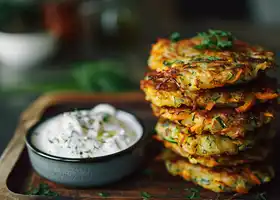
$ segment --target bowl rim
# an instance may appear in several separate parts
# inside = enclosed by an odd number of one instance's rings
[[[45,158],[57,161],[73,163],[92,163],[106,161],[110,160],[117,157],[122,156],[127,153],[131,154],[132,151],[143,147],[146,143],[148,139],[148,133],[145,128],[144,124],[141,119],[135,115],[122,109],[117,109],[117,111],[121,111],[126,113],[127,114],[128,114],[136,120],[142,128],[142,134],[138,141],[129,147],[121,151],[119,151],[115,153],[103,156],[96,157],[90,158],[69,158],[52,155],[44,152],[37,148],[31,141],[31,137],[34,132],[35,129],[43,123],[49,119],[58,115],[58,114],[57,114],[53,116],[42,119],[41,119],[30,128],[28,129],[26,134],[25,137],[25,143],[28,149],[40,156]],[[76,109],[74,110],[87,110],[85,109]],[[60,112],[59,114],[60,114],[64,112]],[[73,109],[71,109],[70,111],[75,109]]]

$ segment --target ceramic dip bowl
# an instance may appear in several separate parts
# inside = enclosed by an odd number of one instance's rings
[[[148,133],[144,131],[144,128],[141,122],[133,115],[127,112],[121,110],[117,110],[116,115],[120,120],[125,118],[129,126],[133,128],[133,131],[140,135],[139,139],[131,146],[118,152],[112,154],[91,158],[66,158],[53,155],[39,149],[32,143],[32,136],[40,126],[44,125],[48,119],[40,121],[31,128],[29,130],[26,135],[26,144],[33,169],[41,176],[56,183],[72,187],[83,187],[100,186],[118,181],[134,172],[141,164],[145,156],[144,149],[147,142],[149,140]]]

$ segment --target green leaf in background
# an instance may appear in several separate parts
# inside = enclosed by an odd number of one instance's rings
[[[133,83],[129,78],[128,72],[124,67],[122,63],[118,62],[110,61],[101,61],[99,62],[88,62],[77,64],[74,68],[72,72],[74,78],[76,82],[80,89],[84,91],[107,92],[116,92],[132,90],[137,88],[136,84]]]
[[[44,76],[39,81],[32,81],[28,83],[19,84],[15,87],[1,90],[1,94],[7,94],[15,93],[13,94],[24,93],[41,93],[57,91],[74,91],[97,92],[122,92],[129,91],[138,90],[139,87],[137,83],[137,79],[134,83],[130,78],[129,71],[123,62],[110,61],[106,60],[104,61],[96,61],[82,62],[74,64],[71,69],[62,74],[55,80],[50,73],[49,75],[43,74]]]

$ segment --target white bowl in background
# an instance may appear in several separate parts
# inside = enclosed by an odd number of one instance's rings
[[[8,33],[0,32],[0,63],[5,66],[11,68],[18,70],[22,70],[39,64],[48,58],[52,56],[57,48],[57,38],[50,33],[45,32],[33,33]]]

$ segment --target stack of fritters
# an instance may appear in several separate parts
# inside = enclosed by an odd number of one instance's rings
[[[263,164],[270,150],[269,143],[274,134],[270,126],[275,114],[274,102],[278,96],[277,92],[277,81],[264,75],[266,70],[275,67],[274,54],[258,46],[252,46],[233,37],[231,33],[217,30],[210,30],[190,39],[181,39],[174,37],[170,40],[166,39],[159,39],[157,43],[153,45],[148,63],[151,70],[141,82],[141,89],[146,93],[146,100],[151,102],[153,112],[159,119],[156,127],[157,139],[163,142],[166,148],[170,149],[164,157],[168,171],[172,174],[182,176],[185,180],[189,180],[208,189],[218,192],[236,191],[245,194],[252,186],[267,182],[273,177],[273,172],[269,166]]]

